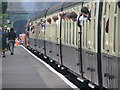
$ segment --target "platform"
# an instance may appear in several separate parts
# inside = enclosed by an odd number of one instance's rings
[[[16,46],[15,49],[15,53],[14,55],[10,55],[10,52],[6,52],[6,57],[2,59],[2,88],[62,88],[72,90],[74,89],[64,81],[56,74],[54,73],[42,63],[35,58],[30,54],[21,46]]]

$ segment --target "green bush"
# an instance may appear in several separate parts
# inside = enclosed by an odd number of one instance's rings
[[[2,13],[6,13],[8,4],[7,2],[2,2]]]

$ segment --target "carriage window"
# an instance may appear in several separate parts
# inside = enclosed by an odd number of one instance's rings
[[[105,2],[104,11],[104,15],[106,15],[107,7],[107,2]]]
[[[85,36],[84,33],[85,29],[84,31],[85,24],[84,26],[84,20],[83,23],[83,35],[82,33],[83,37],[83,48],[85,44],[84,41]]]
[[[66,31],[67,29],[66,35],[66,39],[67,37],[66,41],[68,44],[68,19],[67,21],[67,25],[66,23],[67,26]]]
[[[88,30],[92,29],[91,28],[91,22],[89,22],[89,29]]]
[[[69,29],[69,44],[71,44],[71,22],[70,20]]]
[[[66,42],[66,21],[64,19],[64,42]]]
[[[106,19],[104,17],[103,20],[103,49],[105,49],[105,31],[106,33],[105,28],[105,23]]]
[[[88,25],[88,21],[86,19],[86,48],[87,46],[87,38],[89,37],[87,37]]]
[[[94,9],[95,7],[94,12],[94,16],[96,16],[96,12],[97,4],[95,2],[95,6]]]
[[[114,17],[114,39],[113,39],[114,41],[113,45],[114,43],[113,47],[113,51],[116,52],[116,17]]]
[[[113,4],[115,5],[115,9],[114,12],[116,15],[117,11],[117,3]]]
[[[72,42],[74,46],[74,39],[75,27],[75,23],[73,21],[73,31],[72,29],[73,33],[72,32],[73,35]]]
[[[76,25],[76,45],[78,45],[78,27]]]
[[[94,43],[93,41],[94,49],[95,49],[96,37],[95,38],[96,32],[96,27],[95,29],[96,25],[95,20],[94,18]]]

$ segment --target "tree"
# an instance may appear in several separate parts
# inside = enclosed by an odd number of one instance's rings
[[[3,14],[6,13],[8,4],[7,2],[2,2],[2,12]]]

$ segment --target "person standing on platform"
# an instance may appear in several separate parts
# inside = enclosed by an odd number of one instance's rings
[[[12,56],[14,53],[14,46],[16,37],[16,33],[15,33],[13,28],[10,28],[10,33],[9,31],[8,36],[9,48]]]
[[[3,56],[1,57],[5,57],[5,50],[7,46],[7,42],[6,41],[7,39],[5,35],[6,35],[5,32],[2,32],[2,54]]]
[[[4,32],[6,37],[8,37],[8,35],[9,31],[7,26],[5,25],[3,28],[3,32]]]

